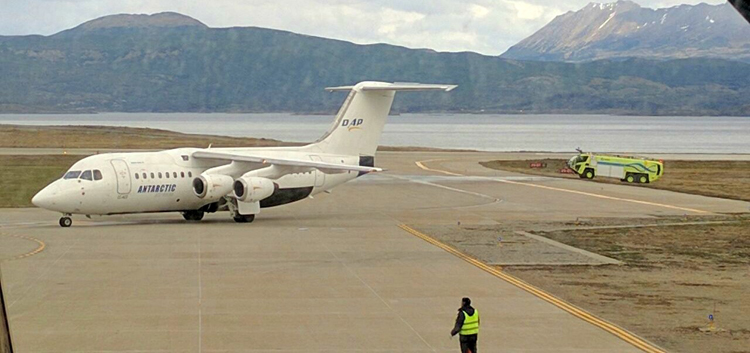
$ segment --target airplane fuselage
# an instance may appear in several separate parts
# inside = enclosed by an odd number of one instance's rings
[[[196,149],[190,147],[156,152],[109,153],[96,155],[85,158],[73,165],[64,177],[52,183],[35,198],[35,204],[67,214],[104,215],[152,212],[162,212],[196,210],[211,203],[195,194],[192,184],[194,178],[211,168],[226,165],[226,161],[216,161],[193,159],[191,155]],[[357,177],[358,173],[352,171],[336,174],[326,174],[316,169],[293,172],[272,179],[278,186],[278,190],[270,197],[260,202],[260,207],[271,207],[298,201],[334,187]],[[226,152],[255,152],[271,158],[280,156],[356,165],[359,157],[347,156],[322,156],[318,154],[293,150],[296,148],[263,149],[241,148],[217,148],[212,150]],[[267,177],[260,168],[256,173]]]

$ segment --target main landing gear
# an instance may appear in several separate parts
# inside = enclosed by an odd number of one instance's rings
[[[201,221],[204,216],[205,212],[201,210],[193,210],[189,211],[186,211],[182,212],[182,215],[185,220],[190,221]]]
[[[64,216],[60,218],[59,223],[60,226],[66,228],[71,226],[72,224],[72,220],[69,215],[64,215]]]
[[[238,214],[233,217],[233,218],[235,222],[242,223],[250,223],[254,221],[255,215],[254,214],[246,215],[240,215]]]

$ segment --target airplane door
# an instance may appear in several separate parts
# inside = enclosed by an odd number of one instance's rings
[[[124,160],[116,159],[112,159],[111,163],[115,171],[117,182],[117,190],[119,194],[126,194],[130,193],[131,189],[131,179],[129,169],[127,164]]]
[[[314,173],[315,175],[315,180],[314,185],[315,187],[319,187],[324,186],[326,174],[316,169]],[[314,161],[322,162],[322,160],[320,156],[314,155],[310,155],[310,159]]]

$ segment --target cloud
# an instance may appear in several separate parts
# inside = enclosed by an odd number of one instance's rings
[[[490,12],[490,10],[486,7],[480,5],[474,4],[470,4],[469,7],[470,12],[472,13],[473,17],[477,19],[481,19],[487,16]]]
[[[539,18],[543,16],[546,11],[545,7],[538,5],[536,5],[521,1],[506,1],[510,4],[516,9],[517,13],[517,18],[525,20],[534,20]]]
[[[429,48],[441,51],[473,51],[491,55],[501,54],[510,46],[535,32],[559,14],[580,9],[592,0],[440,0],[405,1],[398,0],[3,0],[3,10],[0,14],[0,35],[44,34],[49,35],[101,16],[118,13],[152,13],[166,11],[175,11],[195,18],[213,27],[252,26],[280,29],[305,34],[345,40],[361,44],[386,43],[416,48]],[[639,2],[644,6],[655,7],[675,5],[682,0],[650,0]],[[711,0],[710,3],[721,3],[721,0]],[[690,0],[687,2],[696,3],[701,0]]]

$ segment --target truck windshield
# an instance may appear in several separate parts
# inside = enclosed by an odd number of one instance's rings
[[[81,171],[68,171],[63,177],[63,179],[77,179],[81,173]]]
[[[576,164],[580,163],[585,162],[587,161],[589,156],[587,155],[579,155],[572,157],[568,162],[568,166],[572,168],[574,168]]]

